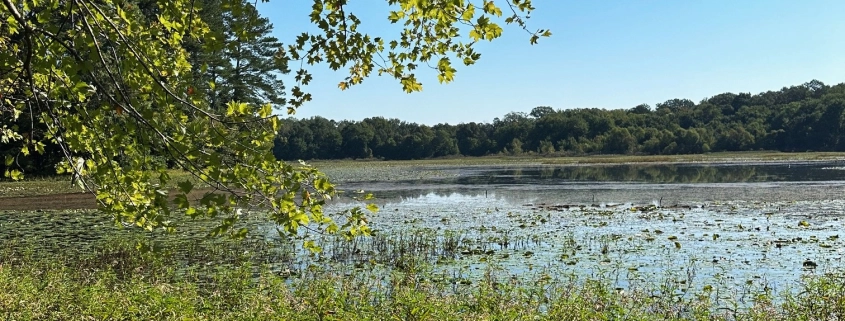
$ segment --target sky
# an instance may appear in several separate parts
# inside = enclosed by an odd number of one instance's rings
[[[476,64],[467,67],[459,63],[454,82],[441,85],[433,73],[419,74],[424,91],[406,94],[394,78],[374,76],[343,92],[336,86],[345,76],[343,69],[335,73],[324,66],[310,67],[315,80],[305,89],[315,97],[298,110],[295,116],[299,118],[318,116],[336,120],[358,120],[378,116],[423,124],[489,122],[510,112],[529,112],[536,106],[548,106],[557,109],[585,108],[626,109],[644,103],[654,105],[676,97],[697,101],[725,92],[749,92],[753,94],[800,84],[816,79],[830,85],[845,82],[845,0],[711,0],[703,1],[681,0],[574,1],[554,0],[532,0],[536,10],[529,21],[529,28],[552,30],[552,38],[542,38],[539,44],[529,45],[529,35],[515,26],[504,26],[503,38],[475,46],[482,56]],[[274,24],[274,36],[290,44],[300,32],[313,29],[308,19],[312,0],[273,0],[259,6],[259,12]],[[392,40],[402,30],[387,21],[389,8],[384,0],[350,0],[349,9],[362,20],[362,31]]]

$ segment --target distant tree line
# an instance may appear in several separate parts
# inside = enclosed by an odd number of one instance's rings
[[[438,124],[430,126],[379,117],[368,118],[361,121],[335,121],[320,117],[304,119],[286,118],[275,139],[274,155],[280,159],[362,159],[369,158],[399,160],[454,156],[517,155],[528,154],[551,155],[628,154],[689,154],[722,151],[773,150],[784,151],[845,151],[845,139],[841,139],[845,126],[845,83],[832,86],[813,80],[804,84],[753,95],[748,93],[724,93],[703,100],[697,104],[687,99],[671,99],[652,107],[644,103],[629,109],[608,110],[593,108],[558,110],[545,106],[533,108],[529,113],[511,112],[489,123]],[[55,145],[47,144],[45,154],[29,157],[23,167],[31,173],[52,174],[62,155]],[[209,66],[223,66],[208,69],[201,79],[215,77],[220,85],[220,93],[232,94],[238,90],[222,91],[230,86],[236,88],[238,73],[229,71],[228,62],[204,63]],[[0,141],[0,155],[15,156],[23,152]],[[25,129],[29,122],[18,122],[18,126]],[[156,151],[151,151],[151,157],[156,157]],[[32,128],[33,133],[44,129]]]
[[[784,151],[845,151],[845,139],[841,139],[845,121],[845,82],[831,87],[815,79],[804,84],[753,95],[749,93],[726,93],[707,98],[697,103],[687,99],[672,99],[652,106],[642,104],[626,110],[622,109],[609,110],[593,108],[558,110],[546,106],[536,107],[528,113],[512,112],[489,123],[441,124],[430,126],[379,117],[368,118],[361,121],[335,121],[320,117],[305,119],[286,118],[276,138],[274,152],[278,159],[343,159],[347,158],[418,159],[456,155],[479,156],[495,154],[516,155],[530,153],[550,155],[619,154],[689,154],[722,151],[773,150]]]

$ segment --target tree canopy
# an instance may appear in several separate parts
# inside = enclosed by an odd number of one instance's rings
[[[528,114],[513,111],[490,123],[441,124],[430,126],[379,117],[367,118],[361,121],[335,121],[320,117],[282,120],[286,125],[277,134],[274,152],[279,159],[337,159],[350,158],[415,159],[454,155],[475,156],[502,154],[580,155],[589,154],[685,154],[726,151],[774,150],[791,152],[804,151],[845,151],[845,142],[841,137],[845,124],[845,83],[831,86],[814,80],[803,84],[757,94],[743,93],[722,93],[695,103],[687,99],[670,99],[653,109],[648,104],[641,104],[627,110],[587,108],[556,110],[548,106],[534,107]]]
[[[8,179],[22,180],[27,160],[37,154],[50,155],[49,161],[59,161],[56,171],[77,173],[84,188],[95,195],[100,208],[120,221],[146,229],[173,231],[172,215],[219,217],[221,224],[210,234],[243,236],[247,230],[236,228],[240,209],[260,208],[288,234],[296,234],[300,227],[352,236],[368,233],[366,211],[354,207],[335,219],[323,211],[322,204],[337,192],[326,176],[311,166],[277,161],[271,152],[277,132],[285,127],[273,113],[280,108],[290,114],[311,98],[305,86],[314,80],[307,67],[325,63],[334,70],[346,69],[348,76],[337,85],[341,90],[360,83],[375,73],[395,78],[406,92],[420,91],[423,83],[414,74],[419,65],[436,69],[439,82],[451,82],[456,72],[454,60],[468,67],[481,57],[472,45],[501,37],[503,24],[513,24],[526,31],[530,44],[550,34],[547,30],[527,31],[526,20],[534,8],[529,0],[506,0],[501,7],[492,1],[444,0],[386,0],[392,9],[384,15],[393,23],[404,27],[398,35],[372,35],[360,32],[361,21],[342,0],[314,0],[310,17],[319,32],[301,33],[292,43],[282,44],[271,38],[252,4],[238,0],[2,0],[0,14],[0,116],[0,143],[5,156],[4,173]],[[214,190],[206,190],[196,202],[187,196],[196,188],[189,179],[173,183],[166,165],[187,171]],[[296,82],[287,89],[274,81],[249,82],[269,72],[292,73]],[[420,132],[410,143],[444,141],[444,132]],[[457,148],[446,142],[435,153],[451,153]],[[215,82],[220,77],[230,78],[218,88]],[[230,157],[221,157],[221,149],[229,151]],[[167,190],[170,185],[179,186],[175,193]],[[217,53],[229,55],[214,61]]]

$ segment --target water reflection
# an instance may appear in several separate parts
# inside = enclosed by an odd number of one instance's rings
[[[396,181],[348,183],[341,185],[341,189],[352,190],[362,189],[374,192],[378,198],[385,200],[411,198],[432,195],[447,197],[457,195],[479,197],[494,197],[514,202],[563,200],[568,203],[579,204],[610,203],[636,203],[647,204],[662,200],[666,204],[682,204],[700,202],[740,200],[774,201],[791,200],[816,200],[839,199],[845,191],[845,167],[838,166],[838,162],[806,162],[799,163],[707,164],[614,165],[610,166],[484,166],[440,167],[437,171],[450,171],[454,174],[447,178]]]
[[[709,164],[705,165],[693,164],[651,164],[647,165],[635,164],[596,166],[541,166],[519,167],[494,167],[471,169],[463,169],[462,174],[455,178],[439,181],[466,185],[481,184],[561,184],[577,182],[626,182],[649,183],[735,183],[845,180],[845,171],[838,167],[836,162],[807,162],[809,163],[771,164],[764,163],[746,164]]]

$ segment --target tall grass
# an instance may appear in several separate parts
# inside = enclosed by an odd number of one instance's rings
[[[845,278],[834,274],[806,277],[797,289],[776,300],[764,292],[756,293],[746,306],[717,303],[707,290],[683,296],[672,295],[675,289],[661,281],[639,283],[624,291],[612,287],[610,279],[600,274],[585,279],[563,274],[542,273],[515,275],[493,268],[471,282],[439,275],[422,267],[413,270],[371,269],[338,270],[313,266],[303,269],[297,277],[262,265],[260,257],[270,250],[257,244],[235,245],[196,245],[187,255],[143,254],[135,250],[129,241],[111,240],[83,253],[71,250],[47,257],[25,244],[6,244],[0,252],[0,320],[187,320],[202,319],[225,320],[839,320],[845,318]]]

